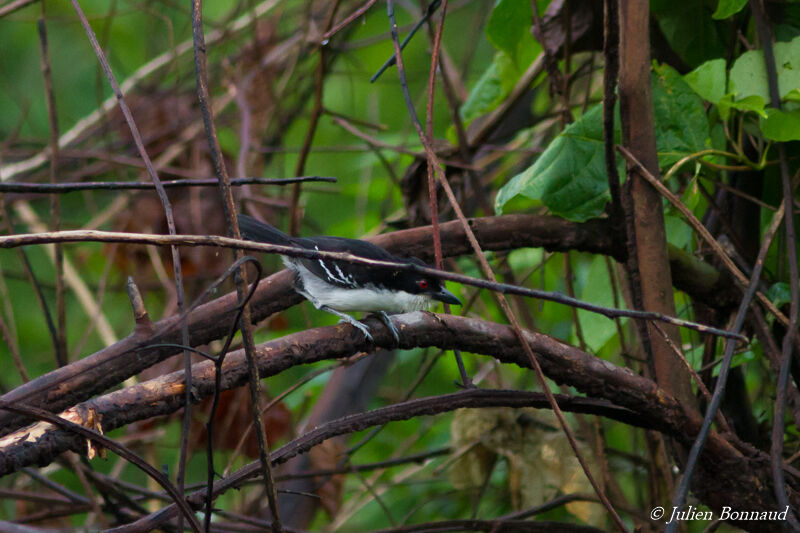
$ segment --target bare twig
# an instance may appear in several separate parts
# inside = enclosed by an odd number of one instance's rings
[[[321,43],[315,46],[319,56],[315,72],[314,89],[314,105],[302,147],[295,168],[297,176],[303,173],[313,140],[316,133],[320,118],[324,110],[322,98],[327,65],[327,48]],[[299,199],[301,191],[301,184],[297,183],[292,186],[290,205],[290,213],[289,234],[297,235],[299,228],[301,216],[299,209]],[[325,30],[330,28],[341,0],[334,0],[329,9],[324,26]]]
[[[686,443],[699,426],[699,422],[688,418],[681,405],[651,381],[622,368],[592,356],[543,334],[525,331],[525,339],[536,353],[549,377],[595,397],[601,397],[634,413],[637,419],[619,418],[625,423],[639,425],[638,420]],[[520,348],[517,337],[510,327],[474,319],[418,312],[391,318],[402,333],[402,347],[435,345],[446,350],[455,346],[475,354],[488,354],[504,362],[530,368],[530,362]],[[332,326],[300,332],[259,346],[259,365],[262,375],[272,375],[297,366],[353,354],[364,349],[366,342],[356,329],[346,326]],[[79,414],[89,407],[102,416],[106,432],[134,421],[174,412],[181,407],[184,381],[182,370],[136,386],[112,392],[66,412]],[[710,434],[703,464],[712,469],[720,482],[727,486],[747,486],[753,488],[745,494],[749,508],[766,508],[774,503],[771,487],[758,482],[766,474],[767,454],[751,449],[745,457],[717,434]],[[37,440],[29,440],[33,430],[29,428],[3,438],[0,456],[0,475],[25,464],[42,463],[70,445],[56,429],[44,426],[41,438],[47,444],[39,445]],[[226,357],[223,387],[232,388],[247,384],[247,368],[243,351],[239,350]],[[205,361],[193,365],[196,399],[213,395],[215,375],[213,362]],[[394,345],[394,340],[387,329],[374,320],[371,324],[377,342],[383,346]],[[252,473],[257,474],[259,467],[257,461]],[[301,352],[296,351],[298,344],[306,348]],[[617,416],[609,412],[603,416]],[[626,411],[615,411],[622,416]],[[729,500],[724,505],[736,504]]]
[[[59,130],[48,45],[46,25],[46,3],[42,1],[41,6],[42,16],[37,25],[40,43],[41,57],[41,68],[44,77],[50,134],[50,145],[53,156],[50,161],[49,172],[49,179],[51,184],[55,184],[58,165],[58,146]],[[54,247],[54,258],[56,289],[56,311],[57,329],[55,357],[57,365],[62,366],[67,365],[66,320],[64,274],[64,260],[62,246],[57,243]],[[56,195],[50,198],[50,231],[59,231],[61,223],[61,207],[60,200]]]
[[[615,118],[617,77],[619,72],[619,23],[618,0],[604,0],[605,15],[604,19],[604,47],[605,67],[603,73],[603,137],[605,164],[611,200],[611,218],[615,226],[623,232],[624,241],[628,242],[621,197],[620,180],[616,164],[615,141]]]
[[[677,357],[683,364],[692,377],[698,389],[707,402],[711,402],[712,398],[711,394],[700,376],[691,365],[677,345],[672,341],[662,327],[656,323],[652,323],[653,327],[661,336]],[[723,431],[733,433],[722,413],[718,412],[716,419],[719,428]]]
[[[77,0],[70,0],[110,85],[131,133],[136,148],[145,165],[148,174],[155,186],[165,215],[169,232],[173,236],[176,232],[174,219],[171,203],[145,148],[143,140],[115,76],[95,34]],[[187,441],[188,437],[188,425],[191,419],[191,384],[187,382],[184,422],[184,431],[182,435],[181,450],[177,476],[178,492],[183,493]],[[184,303],[183,275],[178,247],[173,245],[171,249],[178,308],[183,313]],[[188,328],[184,320],[181,326],[182,344],[188,346],[189,342]],[[185,365],[187,369],[192,365],[189,350],[184,350]]]
[[[180,342],[180,317],[170,317],[154,325],[152,336],[135,329],[133,335],[119,341],[109,341],[105,349],[76,361],[63,369],[57,369],[5,394],[3,399],[61,410],[119,383],[155,363],[173,354],[170,350],[141,350],[144,342]],[[606,224],[599,220],[578,224],[551,217],[532,215],[506,215],[473,219],[471,223],[486,250],[507,250],[520,247],[539,246],[552,250],[573,249],[616,256],[616,247]],[[218,298],[187,316],[193,342],[203,344],[226,335],[229,322],[218,318],[231,316],[238,303],[236,292]],[[291,274],[285,271],[272,275],[269,283],[261,285],[252,318],[257,321],[300,302],[302,298],[293,291]],[[431,227],[420,227],[373,237],[371,241],[396,254],[401,251],[431,261]],[[469,248],[459,221],[442,223],[443,253],[448,257],[465,253]],[[0,434],[6,434],[22,422],[14,415],[0,411]],[[133,361],[129,357],[132,350],[139,354]]]
[[[785,146],[782,142],[778,145],[779,165],[782,187],[786,245],[789,266],[790,310],[789,322],[782,343],[780,367],[777,384],[777,396],[775,402],[770,452],[773,487],[779,507],[789,509],[786,522],[796,531],[800,531],[800,523],[789,502],[784,472],[784,461],[783,457],[785,417],[791,366],[793,357],[793,345],[797,334],[799,301],[797,252],[796,235],[794,223],[793,202],[794,197]],[[774,51],[772,32],[762,4],[750,0],[750,5],[761,45],[762,45],[771,105],[777,109],[781,109],[781,105]]]
[[[441,44],[441,40],[447,11],[447,0],[442,0],[441,5],[441,15],[439,24],[435,35],[428,81],[427,95],[426,126],[428,139],[433,139],[433,109],[435,81]],[[427,178],[430,212],[434,249],[435,266],[438,270],[443,270],[443,261],[439,223],[438,197],[433,163],[429,157],[427,163]],[[454,355],[461,378],[462,387],[469,388],[474,386],[466,370],[460,351],[454,349]],[[447,302],[443,306],[445,314],[451,314],[450,306]]]
[[[531,3],[533,22],[531,30],[536,40],[540,43],[544,57],[544,65],[550,82],[551,94],[560,96],[562,104],[562,108],[559,113],[562,127],[572,121],[568,93],[569,61],[565,66],[565,72],[561,73],[558,68],[558,61],[547,41],[541,22],[541,18],[538,12],[538,5],[536,1],[532,0]],[[569,46],[571,23],[566,16],[565,30],[567,34],[564,42],[565,54]],[[612,70],[612,76],[616,72]]]
[[[443,0],[433,0],[427,7],[426,11],[410,30],[409,33],[399,46],[399,50],[402,51],[410,41],[419,29],[435,12],[439,7]],[[383,72],[398,62],[398,56],[400,52],[395,47],[395,52],[376,72],[370,79],[370,83],[374,83]]]
[[[12,182],[0,183],[0,193],[60,194],[78,191],[95,190],[147,190],[157,188],[152,182],[110,182],[55,183],[51,184],[27,183],[16,183]],[[234,178],[230,179],[232,187],[250,184],[277,185],[287,185],[299,182],[325,182],[334,183],[338,180],[334,177],[314,176],[305,176],[289,178]],[[203,178],[199,179],[180,179],[161,182],[164,188],[202,187],[218,186],[218,180],[214,178]]]
[[[438,159],[431,146],[431,141],[425,134],[416,113],[409,93],[403,65],[402,54],[394,13],[393,0],[387,0],[387,8],[401,89],[411,118],[428,157],[429,165],[434,169],[451,205],[462,225],[485,276],[494,283],[495,277],[452,191]],[[579,449],[574,437],[548,385],[544,374],[530,347],[524,340],[521,327],[516,316],[512,311],[505,297],[497,295],[497,299],[504,313],[509,320],[537,376],[540,385],[567,439],[587,478],[604,505],[621,531],[627,531],[627,529],[601,488],[595,480]]]
[[[0,7],[0,18],[4,17],[39,0],[14,0]]]
[[[324,33],[320,44],[327,45],[331,37],[340,31],[369,10],[376,1],[377,0],[368,0],[365,3],[350,15],[337,24],[332,28]]]
[[[13,363],[17,370],[23,383],[28,382],[30,378],[19,352],[19,348],[1,313],[0,315],[0,338],[4,339],[9,352],[12,358]]]
[[[0,409],[4,409],[48,422],[69,432],[77,434],[96,443],[105,448],[110,449],[139,468],[165,489],[195,532],[199,533],[201,529],[193,512],[174,485],[160,472],[132,451],[93,429],[85,427],[41,409],[28,406],[11,404],[0,400]]]
[[[197,93],[215,173],[218,179],[223,208],[231,237],[238,238],[240,234],[229,178],[220,147],[210,106],[209,79],[207,69],[206,46],[202,18],[202,0],[193,0],[191,9],[197,89]],[[259,407],[259,402],[261,395],[259,372],[255,360],[253,333],[253,327],[250,308],[247,303],[249,299],[247,287],[248,283],[247,272],[242,265],[236,277],[236,289],[241,308],[241,318],[237,320],[240,328],[249,370],[248,374],[253,418],[258,444],[260,466],[272,518],[274,531],[281,533],[282,529],[277,502],[277,496],[268,455],[268,442]],[[205,518],[206,531],[210,531],[211,516],[209,511]],[[191,399],[191,392],[187,383],[186,412]],[[191,375],[191,363],[187,356],[185,373]],[[233,256],[238,260],[244,255],[241,249],[236,249]],[[187,436],[190,422],[187,416],[184,427]],[[213,437],[209,431],[209,455]],[[213,478],[213,464],[211,474]],[[221,374],[221,368],[217,374]]]
[[[693,474],[699,458],[709,434],[712,422],[721,403],[724,394],[728,373],[730,369],[736,344],[730,338],[726,345],[714,392],[711,401],[707,407],[701,428],[694,442],[687,460],[679,486],[673,498],[673,507],[680,509],[685,503]],[[779,209],[774,215],[770,225],[764,234],[759,252],[754,265],[750,281],[746,291],[743,296],[735,317],[732,328],[734,332],[740,331],[757,288],[767,251],[780,224],[785,203]],[[667,533],[674,533],[676,526],[676,521],[667,524]],[[642,175],[646,175],[643,170]]]
[[[347,253],[321,251],[241,240],[218,236],[196,235],[158,235],[87,230],[75,230],[55,233],[21,234],[0,237],[0,248],[13,248],[18,246],[56,242],[121,242],[160,245],[213,246],[251,250],[302,258],[336,260],[401,271],[413,271],[434,277],[490,290],[503,294],[516,294],[573,306],[612,318],[620,317],[647,320],[655,320],[747,343],[747,338],[740,334],[653,312],[609,308],[581,301],[556,292],[546,291],[480,279],[410,263],[400,263],[368,259]]]
[[[173,61],[191,51],[193,46],[192,40],[186,40],[164,53],[157,56],[138,69],[124,81],[121,87],[122,92],[126,93],[134,88],[140,83],[173,63]],[[225,27],[209,32],[206,41],[209,45],[244,29],[249,28],[253,20],[266,14],[277,4],[279,0],[264,0]],[[77,122],[71,129],[59,137],[59,147],[63,149],[77,140],[90,128],[96,125],[103,117],[117,106],[116,94],[107,99],[94,111]],[[19,175],[37,168],[46,163],[52,155],[48,148],[25,160],[11,163],[0,166],[0,182],[10,180]],[[21,8],[27,0],[9,3],[3,8],[9,8],[14,4],[20,4]]]
[[[52,317],[52,314],[46,300],[40,283],[35,274],[27,253],[23,250],[19,250],[17,254],[23,266],[24,271],[27,278],[33,288],[36,295],[37,301],[41,307],[45,322],[53,347],[55,353],[58,349],[58,338],[57,329]],[[10,212],[5,201],[0,201],[0,211],[3,215],[3,219],[7,228],[9,234],[13,234],[13,225]],[[20,206],[18,205],[18,211]]]
[[[702,239],[707,242],[718,257],[743,288],[748,287],[751,281],[741,272],[719,243],[693,214],[659,179],[654,176],[623,146],[616,146],[627,160],[637,167],[644,178],[652,185],[674,206],[683,214],[686,220]],[[763,306],[783,324],[788,326],[788,319],[763,293],[756,291],[755,296]]]
[[[320,375],[330,372],[344,365],[352,364],[367,354],[361,353],[352,358],[309,373],[301,379],[294,383],[280,394],[271,399],[269,403],[262,409],[262,415],[265,414],[276,405],[277,405],[290,394]],[[241,436],[222,474],[227,476],[234,462],[238,458],[244,444],[252,431],[252,427],[250,425]],[[276,481],[280,481],[282,476],[276,476]]]
[[[214,466],[213,442],[214,436],[214,422],[222,390],[222,367],[245,309],[256,291],[261,272],[261,267],[257,260],[249,256],[245,256],[237,259],[209,290],[213,290],[221,282],[232,274],[237,274],[240,267],[246,262],[252,262],[258,270],[258,275],[237,309],[237,313],[225,342],[217,357],[213,360],[215,368],[214,377],[214,394],[206,425],[207,445],[207,488],[205,506],[206,512],[204,522],[206,531],[210,531],[213,498],[211,493],[216,472]],[[275,519],[278,523],[278,530],[280,526],[277,515]],[[254,409],[259,408],[255,404]],[[248,429],[252,428],[252,424]]]
[[[430,415],[466,407],[477,407],[506,406],[513,407],[534,406],[540,408],[547,408],[549,404],[543,394],[529,392],[471,389],[450,394],[428,398],[417,399],[366,412],[348,416],[323,424],[280,448],[271,454],[272,464],[280,464],[324,441],[338,435],[347,434],[392,421],[404,420],[422,415]],[[258,462],[249,464],[226,478],[215,483],[214,490],[216,496],[238,485],[258,472]],[[596,402],[581,398],[558,395],[558,402],[566,409],[577,412],[590,412],[599,413],[605,410]],[[166,522],[175,516],[175,508],[170,506],[145,519],[152,528]],[[199,493],[187,497],[192,504],[198,499]],[[135,523],[128,526],[135,528]]]
[[[133,334],[63,368],[55,370],[5,394],[2,399],[61,410],[114,386],[155,363],[174,354],[174,350],[145,348],[146,343],[180,343],[180,317],[172,316],[154,324],[151,333],[135,330]],[[562,251],[570,249],[618,257],[618,249],[605,221],[596,220],[578,224],[551,217],[535,215],[506,215],[471,219],[470,224],[485,250],[501,251],[525,247],[542,247],[549,251]],[[195,310],[186,310],[193,344],[200,345],[225,336],[230,321],[219,317],[231,317],[238,303],[236,292],[219,297]],[[302,298],[292,289],[292,276],[285,270],[270,277],[269,282],[261,285],[254,301],[253,320],[258,321],[300,302]],[[371,241],[394,253],[402,251],[432,262],[431,227],[420,227],[372,237]],[[448,257],[468,253],[469,245],[459,221],[441,223],[443,254]],[[15,415],[0,411],[0,434],[6,434],[25,422]],[[698,278],[693,265],[676,262],[672,267],[682,274],[675,280]],[[696,293],[692,286],[676,285],[701,298],[714,300],[715,291],[731,291],[723,282],[709,293]],[[137,356],[131,360],[130,354],[135,352]]]
[[[525,340],[539,356],[548,375],[577,389],[603,398],[641,415],[651,425],[655,423],[678,428],[684,424],[679,404],[659,390],[653,382],[610,363],[605,362],[547,335],[525,331]],[[509,326],[463,317],[416,312],[391,318],[402,334],[401,341],[403,348],[435,346],[445,349],[455,347],[477,354],[488,354],[504,363],[530,368],[530,362],[520,348],[519,341]],[[180,370],[147,382],[109,393],[69,409],[70,417],[79,415],[90,408],[102,416],[104,428],[108,431],[139,420],[171,413],[181,408],[185,380],[184,371]],[[273,376],[296,366],[353,355],[366,347],[367,341],[349,326],[330,326],[307,330],[267,342],[258,347],[258,362],[261,376]],[[48,445],[34,453],[14,454],[16,448],[31,450],[39,440],[50,435],[52,429],[44,428],[43,435],[33,438],[32,428],[23,428],[0,439],[0,473],[5,474],[13,467],[18,468],[30,461],[44,461],[47,456],[58,453],[65,442],[47,440]],[[247,384],[248,372],[244,350],[240,349],[226,355],[222,385],[225,390]],[[195,399],[200,400],[213,394],[216,377],[215,364],[210,360],[193,364]],[[373,330],[378,346],[390,346],[395,341],[386,327],[376,326]],[[306,347],[300,355],[295,348],[299,345]]]
[[[102,303],[105,295],[109,277],[115,264],[114,258],[115,258],[118,245],[113,243],[109,248],[106,258],[104,269],[101,275],[97,292],[96,307],[98,313],[89,317],[89,322],[85,329],[83,334],[73,346],[73,360],[79,358],[83,352],[83,349],[92,332],[94,332],[100,322],[101,315],[99,311],[102,307]]]
[[[384,469],[409,463],[424,463],[436,457],[451,454],[450,448],[440,448],[432,450],[372,463],[360,464],[352,464],[335,468],[320,470],[308,470],[300,473],[280,475],[276,477],[276,481],[283,481],[293,479],[324,477],[340,474],[345,474],[354,471],[362,472],[374,470]]]

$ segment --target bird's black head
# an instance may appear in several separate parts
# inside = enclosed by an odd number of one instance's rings
[[[397,272],[395,282],[401,285],[401,290],[412,294],[423,295],[435,300],[454,305],[461,305],[460,301],[456,296],[446,289],[442,280],[413,271],[403,271]],[[429,266],[417,258],[408,258],[407,261],[422,266]]]

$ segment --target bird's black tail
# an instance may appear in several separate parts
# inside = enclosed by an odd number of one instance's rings
[[[241,233],[244,239],[271,244],[290,246],[294,244],[292,238],[288,235],[274,227],[268,224],[261,222],[254,218],[246,215],[238,215],[238,221]]]

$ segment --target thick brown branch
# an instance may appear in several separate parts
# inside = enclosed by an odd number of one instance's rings
[[[62,410],[122,382],[129,377],[176,353],[176,348],[144,348],[148,346],[180,343],[180,317],[174,316],[154,324],[154,335],[140,336],[136,332],[121,341],[65,367],[46,374],[4,395],[2,399],[9,402],[19,401],[56,411]],[[605,229],[605,222],[598,220],[583,225],[549,217],[513,215],[474,219],[471,224],[486,250],[504,250],[539,246],[555,251],[573,249],[615,256],[613,235]],[[236,293],[230,293],[199,307],[187,315],[187,321],[192,345],[201,345],[222,337],[229,331],[237,303]],[[300,302],[302,298],[292,290],[292,277],[288,272],[282,271],[262,281],[252,301],[252,320],[256,322]],[[401,252],[428,260],[432,252],[432,239],[429,226],[377,236],[372,241],[394,252]],[[470,249],[459,222],[442,223],[443,253],[447,256],[461,255]],[[23,423],[17,415],[0,411],[0,434],[4,434]]]
[[[151,334],[139,331],[96,353],[33,380],[4,395],[2,399],[9,402],[19,401],[57,411],[62,410],[120,383],[131,376],[177,352],[175,348],[162,345],[180,343],[180,317],[173,316],[154,324]],[[471,219],[469,223],[484,250],[503,251],[527,247],[542,247],[550,251],[575,250],[608,255],[618,259],[621,253],[605,220],[595,220],[580,224],[552,217],[533,215],[509,215]],[[229,331],[237,303],[236,293],[231,293],[200,306],[188,314],[187,321],[192,344],[198,346],[222,337]],[[675,278],[685,283],[677,286],[711,305],[720,306],[726,301],[718,296],[731,293],[726,289],[730,282],[705,265],[685,258],[675,260],[672,266],[684,274]],[[252,320],[256,322],[300,302],[302,298],[293,291],[291,273],[282,271],[262,280],[252,301]],[[430,260],[433,252],[431,228],[427,226],[376,236],[371,241],[395,253],[402,253]],[[458,220],[441,224],[443,255],[455,256],[471,251],[463,229]],[[0,411],[0,434],[4,434],[25,423],[17,415]],[[710,289],[707,285],[710,279],[714,281]],[[151,344],[162,347],[148,348]]]
[[[525,332],[525,336],[545,373],[554,380],[574,387],[592,397],[581,407],[632,424],[653,427],[688,445],[700,426],[700,420],[687,415],[677,401],[651,381],[543,334]],[[468,318],[419,312],[392,317],[401,334],[402,347],[429,346],[488,354],[503,362],[526,366],[530,364],[522,350],[512,329],[507,326]],[[775,504],[768,483],[768,457],[760,451],[745,449],[743,454],[717,434],[711,434],[700,467],[714,478],[697,491],[710,506],[732,505],[736,494],[747,495],[747,502],[739,502],[741,508],[766,509]],[[71,409],[61,416],[73,416],[90,408],[102,417],[104,430],[108,431],[134,421],[174,412],[182,407],[184,396],[183,372],[179,371],[126,389],[116,391]],[[350,355],[365,348],[363,336],[348,324],[304,331],[260,345],[257,351],[259,369],[262,376],[270,376],[297,365]],[[46,426],[36,426],[0,439],[0,474],[8,473],[24,465],[46,463],[59,453],[81,443],[62,431]],[[307,435],[273,455],[273,461],[298,453],[332,436],[362,429],[368,425],[435,412],[423,400],[416,400],[422,402],[388,407],[382,415],[363,413]],[[246,384],[247,372],[243,351],[229,353],[225,361],[222,387],[226,389]],[[206,361],[193,365],[193,395],[198,401],[212,394],[214,387],[214,365]],[[376,319],[370,325],[378,344],[388,346],[394,342],[388,330]],[[790,498],[796,503],[799,495],[793,492]],[[485,404],[473,398],[474,406]],[[488,396],[497,392],[477,391]],[[446,400],[437,400],[436,405],[444,405]],[[258,471],[257,462],[251,474]],[[568,410],[570,403],[561,405]]]
[[[526,332],[526,337],[533,350],[539,354],[540,363],[545,372],[557,382],[571,385],[590,395],[605,399],[647,418],[649,427],[676,432],[687,423],[678,404],[659,390],[653,382],[581,351],[544,334]],[[504,362],[529,367],[530,363],[521,349],[514,333],[508,326],[467,318],[419,312],[392,317],[401,335],[401,347],[434,346],[447,349],[458,348],[475,353],[489,354]],[[258,346],[257,353],[259,370],[262,377],[274,375],[295,366],[352,355],[365,348],[365,339],[354,327],[342,325],[313,329],[287,336]],[[102,417],[105,432],[136,421],[174,412],[182,407],[184,399],[184,371],[178,371],[135,386],[113,392],[69,410],[82,412],[89,406]],[[39,463],[68,448],[69,439],[56,438],[57,432],[47,431],[34,441],[27,437],[33,433],[27,428],[0,439],[0,474],[33,463]],[[247,383],[247,368],[243,351],[239,350],[228,354],[223,365],[222,389],[229,389]],[[193,365],[193,397],[198,401],[214,393],[214,365],[211,360]],[[375,321],[370,323],[377,345],[391,347],[393,340],[387,329]]]
[[[658,173],[653,105],[650,80],[649,5],[644,2],[626,1],[620,3],[620,61],[619,82],[620,110],[623,142],[654,175]],[[630,195],[627,216],[632,218],[633,226],[630,236],[635,240],[635,259],[642,285],[631,289],[641,291],[643,309],[669,314],[675,314],[671,275],[668,265],[667,243],[661,196],[639,174],[636,169],[629,173],[628,194]],[[676,397],[689,409],[696,403],[691,388],[691,378],[662,337],[650,327],[649,331],[641,330],[643,338],[652,348],[651,367],[659,384]],[[680,335],[677,328],[670,326],[664,329],[673,342],[680,345]]]

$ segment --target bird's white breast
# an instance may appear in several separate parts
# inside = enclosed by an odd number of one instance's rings
[[[405,291],[390,291],[373,286],[351,289],[329,284],[313,274],[300,264],[294,262],[287,258],[284,262],[288,267],[297,272],[301,279],[303,287],[301,293],[305,296],[317,307],[326,306],[341,311],[349,311],[401,313],[426,309],[435,303],[432,299],[425,295],[409,293]]]

